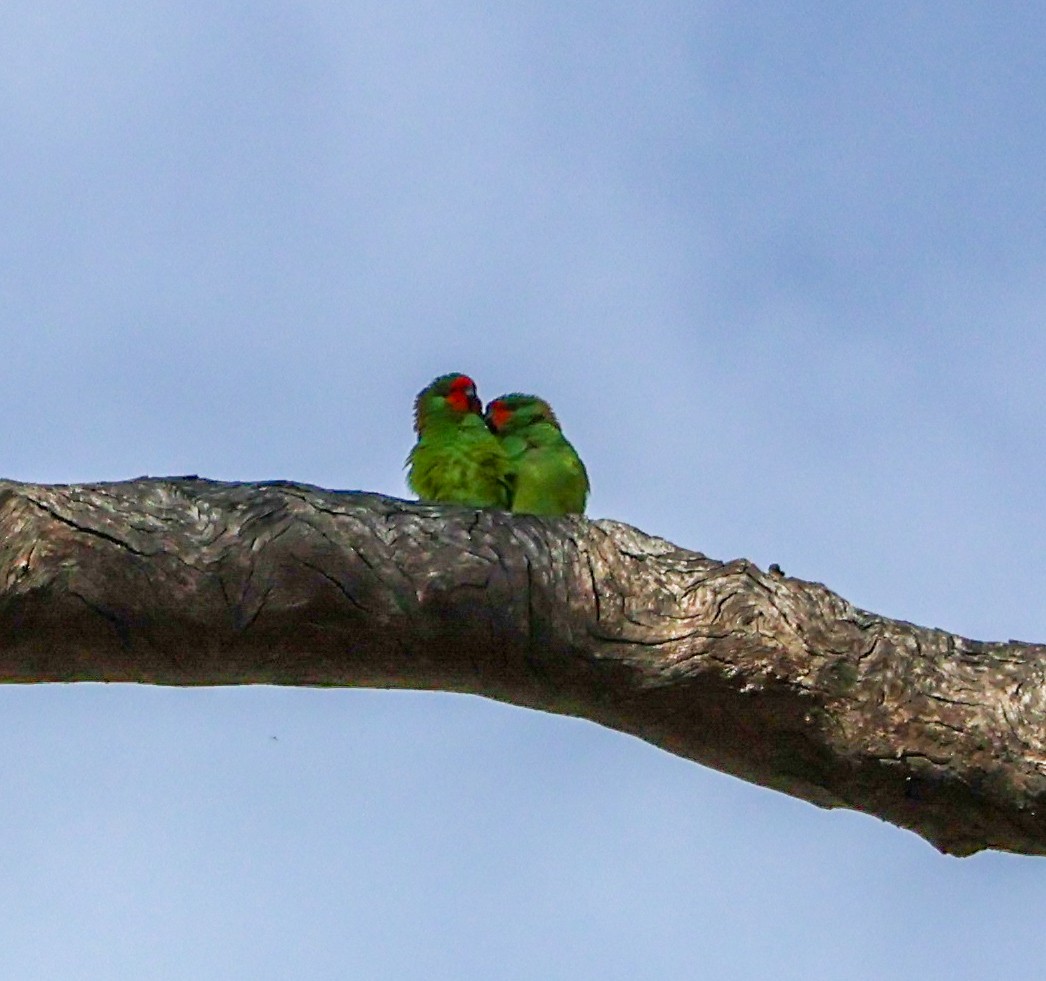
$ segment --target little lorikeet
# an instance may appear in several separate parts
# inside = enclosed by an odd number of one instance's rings
[[[548,403],[532,395],[514,393],[501,396],[488,404],[485,418],[492,431],[497,434],[507,455],[510,467],[509,479],[512,486],[511,507],[512,512],[542,515],[558,515],[584,512],[589,489],[588,473],[573,446],[563,435],[556,417]]]
[[[509,508],[508,461],[504,448],[487,427],[481,414],[483,403],[477,398],[475,383],[468,375],[452,373],[438,377],[417,395],[414,406],[414,428],[419,437],[407,458],[409,486],[422,501],[453,503],[476,507]]]

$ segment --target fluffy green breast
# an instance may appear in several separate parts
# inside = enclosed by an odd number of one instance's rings
[[[584,513],[589,491],[589,483],[586,470],[574,447],[557,430],[555,438],[540,438],[532,442],[518,436],[506,439],[513,490],[511,508],[513,512],[543,515],[579,514]],[[523,442],[522,451],[518,443]]]
[[[469,412],[462,418],[425,425],[407,459],[409,487],[424,501],[462,504],[467,506],[509,508],[508,461],[503,447],[489,431],[479,415]]]

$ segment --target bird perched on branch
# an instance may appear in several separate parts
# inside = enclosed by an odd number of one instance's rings
[[[555,414],[547,402],[532,395],[514,393],[497,397],[487,405],[485,416],[488,426],[498,437],[508,458],[511,490],[510,508],[514,512],[541,515],[557,515],[584,512],[589,486],[586,469],[571,443],[564,437]]]
[[[453,503],[476,507],[509,508],[508,461],[505,450],[486,425],[474,381],[463,373],[451,373],[437,378],[418,394],[414,406],[414,428],[419,437],[407,458],[409,486],[422,501]]]

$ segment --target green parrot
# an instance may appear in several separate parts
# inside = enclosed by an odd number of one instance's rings
[[[487,427],[481,413],[483,403],[477,398],[475,383],[468,375],[452,373],[438,377],[417,395],[414,406],[414,428],[419,437],[407,458],[409,486],[422,501],[454,503],[475,507],[495,507],[507,509],[509,505],[508,461],[505,450]]]
[[[512,490],[511,507],[512,512],[545,515],[584,513],[589,487],[587,472],[573,446],[563,435],[556,417],[548,403],[532,395],[513,393],[496,398],[488,404],[485,415],[488,426],[499,437],[509,460]]]

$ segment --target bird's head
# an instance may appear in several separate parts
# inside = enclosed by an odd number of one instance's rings
[[[559,423],[549,404],[543,400],[534,396],[521,393],[513,393],[495,398],[487,405],[484,417],[489,428],[496,434],[503,434],[515,431],[537,423],[548,423],[559,429]]]
[[[450,373],[437,378],[418,394],[414,408],[414,429],[419,433],[427,418],[432,412],[447,411],[453,414],[464,416],[469,413],[482,414],[482,403],[477,394],[475,383],[471,377],[462,373]]]

